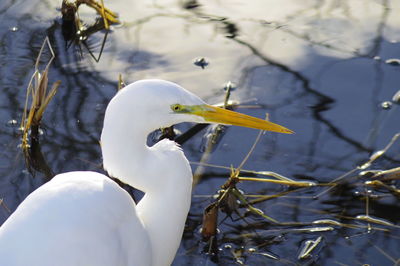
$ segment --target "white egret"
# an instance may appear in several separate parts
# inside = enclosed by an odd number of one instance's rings
[[[288,129],[270,122],[205,104],[200,98],[173,83],[160,80],[142,80],[129,85],[123,89],[110,101],[105,114],[101,142],[104,165],[109,174],[146,193],[136,206],[129,194],[106,176],[98,173],[86,171],[60,174],[30,194],[0,228],[0,265],[8,266],[25,265],[50,266],[59,265],[106,266],[129,265],[169,265],[173,260],[181,239],[191,200],[192,175],[190,165],[180,148],[171,140],[163,140],[151,147],[146,146],[146,140],[149,133],[158,128],[182,122],[203,122],[231,124],[285,133],[293,133]]]

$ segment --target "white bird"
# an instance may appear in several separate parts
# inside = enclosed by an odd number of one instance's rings
[[[86,171],[60,174],[30,194],[0,228],[0,265],[9,266],[60,266],[121,265],[171,265],[180,243],[191,199],[192,175],[190,165],[179,146],[169,140],[163,140],[150,147],[145,144],[149,133],[161,127],[166,127],[183,122],[220,123],[250,127],[284,133],[292,133],[292,131],[276,124],[205,104],[201,99],[174,83],[161,80],[142,80],[131,84],[120,91],[110,102],[106,110],[101,138],[101,144],[104,166],[109,174],[146,193],[137,206],[128,193],[106,176],[99,173]]]

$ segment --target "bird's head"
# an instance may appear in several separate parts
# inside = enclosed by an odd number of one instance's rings
[[[129,119],[134,114],[139,114],[144,122],[137,125],[149,132],[159,128],[166,127],[183,122],[210,123],[241,126],[282,133],[293,133],[293,131],[274,123],[207,104],[197,96],[174,83],[162,80],[157,80],[143,80],[132,83],[123,89],[113,98],[108,107],[106,114],[117,112],[117,116],[122,118],[125,116]],[[134,125],[136,121],[131,121]]]

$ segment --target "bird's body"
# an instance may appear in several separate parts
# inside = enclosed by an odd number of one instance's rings
[[[134,265],[142,266],[151,265],[159,266],[171,264],[179,245],[188,211],[190,207],[192,176],[190,166],[181,149],[173,141],[163,140],[151,147],[146,146],[146,140],[149,133],[158,128],[182,122],[217,122],[252,127],[286,133],[292,133],[288,129],[269,122],[206,105],[201,99],[173,83],[160,80],[146,80],[136,82],[126,87],[112,99],[106,110],[101,140],[104,167],[110,175],[118,178],[122,181],[145,192],[144,196],[136,206],[129,194],[106,176],[95,172],[71,172],[58,175],[29,195],[9,218],[0,228],[0,265],[14,266],[79,265],[119,265],[123,266]]]
[[[151,247],[149,238],[135,210],[135,204],[129,194],[106,176],[93,172],[72,172],[65,174],[60,174],[28,196],[9,219],[3,224],[0,234],[0,265],[41,265],[45,266],[64,265],[150,265],[151,257],[148,251]],[[130,252],[125,252],[124,246],[131,247]],[[141,238],[140,242],[134,241]]]

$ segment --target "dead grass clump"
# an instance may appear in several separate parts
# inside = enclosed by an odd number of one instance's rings
[[[55,81],[49,90],[48,87],[48,76],[49,68],[55,56],[48,38],[46,37],[41,48],[35,64],[35,70],[28,85],[26,93],[26,98],[23,115],[21,123],[22,137],[22,148],[25,149],[29,148],[28,135],[32,138],[38,139],[39,133],[39,127],[45,110],[51,100],[56,93],[61,81]],[[40,71],[39,66],[44,49],[46,45],[51,53],[51,57],[43,71]],[[28,104],[31,98],[31,105],[28,111]]]

